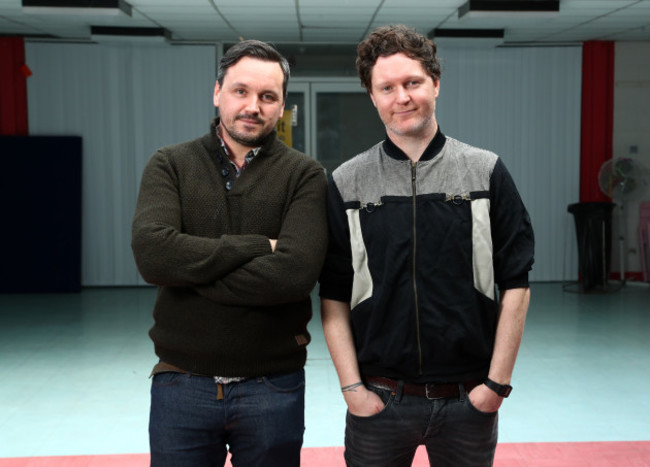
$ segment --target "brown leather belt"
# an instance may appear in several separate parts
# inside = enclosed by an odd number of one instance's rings
[[[464,386],[465,392],[469,392],[475,387],[482,383],[481,381],[466,381],[468,382],[450,383],[430,383],[424,384],[408,383],[404,382],[402,390],[403,394],[434,399],[455,398],[460,397],[460,385]],[[396,392],[398,388],[398,381],[382,377],[368,376],[363,378],[365,384],[378,388],[391,391]]]

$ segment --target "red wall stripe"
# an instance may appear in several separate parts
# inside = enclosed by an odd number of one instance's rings
[[[580,195],[580,202],[598,201],[605,202],[611,201],[608,197],[602,193],[598,185],[598,173],[600,168],[605,161],[612,158],[613,121],[614,69],[614,42],[596,41],[587,41],[583,45],[582,82],[581,133]]]
[[[26,76],[28,68],[25,67],[25,58],[24,39],[17,37],[0,37],[0,134],[7,135],[28,135],[27,96]]]

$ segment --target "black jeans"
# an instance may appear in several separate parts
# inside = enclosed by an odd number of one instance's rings
[[[406,467],[411,465],[418,445],[425,445],[431,466],[451,466],[455,467],[470,466],[492,466],[497,441],[498,423],[498,413],[484,413],[473,407],[467,395],[462,390],[460,398],[429,400],[424,397],[394,394],[389,391],[367,386],[380,396],[386,405],[382,411],[370,417],[360,417],[348,413],[346,419],[345,448],[345,457],[348,467]]]

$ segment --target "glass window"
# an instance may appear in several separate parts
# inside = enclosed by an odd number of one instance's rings
[[[316,132],[317,158],[326,169],[329,174],[342,163],[385,139],[385,129],[370,99],[366,93],[324,92],[317,92],[316,97]]]

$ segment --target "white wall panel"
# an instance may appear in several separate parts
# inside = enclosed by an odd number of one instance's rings
[[[143,283],[134,265],[130,248],[130,228],[140,176],[147,160],[158,147],[186,140],[203,134],[214,112],[212,103],[215,69],[215,48],[210,46],[139,47],[68,44],[28,43],[26,47],[27,61],[34,74],[28,81],[30,130],[32,134],[80,134],[84,141],[83,198],[83,285],[126,285]],[[581,48],[439,49],[443,62],[443,74],[437,114],[443,132],[471,144],[492,150],[501,156],[512,174],[531,215],[537,238],[536,263],[530,278],[537,281],[575,279],[577,275],[577,258],[572,220],[566,210],[568,204],[578,201],[579,176]]]
[[[575,233],[566,206],[579,200],[581,69],[582,52],[580,47],[549,48],[440,49],[439,54],[444,59],[440,94],[437,106],[438,121],[444,133],[474,145],[491,150],[501,156],[516,182],[531,217],[536,235],[536,260],[531,276],[531,280],[546,281],[577,279],[577,259]]]
[[[31,135],[79,135],[83,137],[82,284],[86,286],[105,285],[134,285],[143,283],[134,264],[130,247],[130,228],[141,174],[146,162],[158,147],[190,139],[204,134],[214,113],[212,100],[215,72],[215,48],[211,46],[179,46],[151,47],[40,43],[26,43],[27,62],[34,73],[28,81],[29,126]]]

